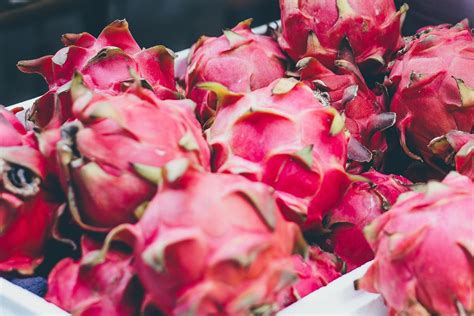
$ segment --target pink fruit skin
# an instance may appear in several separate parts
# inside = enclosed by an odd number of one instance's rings
[[[468,178],[453,172],[448,175],[442,183],[430,182],[424,192],[412,192],[405,195],[395,204],[391,210],[380,217],[366,229],[366,235],[376,253],[374,263],[364,277],[356,282],[356,287],[371,292],[381,293],[392,314],[427,315],[431,314],[444,315],[460,315],[460,310],[465,310],[464,315],[474,312],[474,303],[472,296],[474,289],[473,265],[474,259],[474,208],[474,183]]]
[[[251,19],[240,23],[231,30],[226,30],[221,37],[203,37],[193,46],[189,59],[189,64],[186,76],[186,96],[197,103],[196,112],[199,120],[204,124],[213,117],[216,110],[216,99],[212,92],[201,89],[196,85],[205,82],[217,82],[225,86],[231,91],[243,93],[266,87],[276,79],[284,77],[286,69],[286,58],[275,41],[270,37],[253,33],[250,27]]]
[[[307,258],[297,255],[293,256],[293,264],[299,279],[283,296],[281,306],[288,306],[294,303],[300,299],[325,286],[342,275],[341,272],[341,265],[336,256],[329,253],[323,252],[318,246],[311,246]]]
[[[443,164],[439,165],[428,145],[435,139],[444,135],[453,130],[457,130],[469,133],[474,129],[474,78],[470,70],[474,67],[474,41],[467,21],[463,21],[452,27],[445,25],[422,29],[417,37],[412,40],[407,46],[406,52],[399,57],[395,62],[388,80],[386,84],[393,94],[390,110],[397,114],[397,126],[400,132],[400,142],[406,153],[413,159],[422,160],[433,168],[442,171],[447,166]]]
[[[254,181],[259,181],[270,185],[277,191],[278,199],[286,218],[296,222],[308,228],[320,225],[324,215],[338,200],[348,187],[350,180],[344,169],[347,157],[347,138],[344,132],[342,119],[335,109],[323,106],[315,97],[312,90],[304,84],[288,79],[274,81],[269,87],[243,95],[236,101],[220,108],[213,125],[206,133],[208,141],[213,151],[212,168],[218,172],[240,174]]]
[[[210,154],[208,146],[202,135],[201,128],[194,116],[192,101],[159,100],[151,91],[138,87],[131,88],[128,92],[118,96],[95,94],[83,87],[72,87],[72,94],[78,94],[73,107],[74,114],[78,121],[62,127],[62,139],[56,144],[57,154],[61,168],[61,181],[69,200],[69,205],[74,218],[86,230],[107,231],[122,223],[133,223],[137,221],[144,204],[152,198],[158,189],[157,184],[149,181],[137,171],[137,165],[158,168],[175,159],[187,158],[194,164],[201,166],[205,171],[209,169]]]
[[[54,215],[59,205],[47,190],[44,182],[47,176],[46,163],[38,150],[36,140],[32,132],[27,132],[13,114],[4,109],[0,108],[0,272],[18,272],[22,274],[32,274],[34,270],[43,260],[43,252],[46,241],[50,238]]]
[[[165,314],[174,315],[188,314],[199,315],[246,315],[259,307],[264,314],[276,312],[282,306],[276,306],[277,297],[297,279],[291,260],[296,243],[302,238],[298,226],[284,220],[273,197],[271,188],[236,175],[201,173],[190,171],[168,186],[153,199],[143,217],[133,228],[135,235],[136,270],[145,288],[153,299],[154,304]]]
[[[109,250],[102,263],[88,263],[88,256],[100,250],[100,244],[91,239],[84,237],[82,241],[82,257],[79,261],[75,261],[71,258],[67,258],[59,262],[51,272],[48,281],[48,292],[46,296],[46,300],[71,313],[78,316],[98,316],[102,315],[123,316],[138,315],[142,296],[142,290],[135,279],[135,274],[132,267],[133,257],[117,250]]]
[[[474,181],[474,140],[471,140],[462,147],[461,147],[455,157],[455,162],[456,170],[460,173],[464,175],[469,177],[470,179]]]
[[[474,134],[467,133],[460,131],[451,131],[443,136],[432,140],[429,145],[432,152],[441,159],[443,159],[446,164],[452,166],[460,173],[468,177],[472,180],[474,180]]]
[[[358,68],[354,63],[350,52],[348,52],[348,60],[338,57],[335,72],[331,71],[314,58],[310,57],[301,60],[297,65],[300,69],[301,80],[308,84],[311,88],[319,93],[326,94],[330,105],[337,109],[345,118],[345,125],[351,135],[348,151],[349,158],[352,162],[348,168],[352,173],[360,173],[364,171],[365,165],[371,165],[379,170],[383,165],[384,156],[388,148],[383,131],[395,124],[396,114],[387,112],[383,97],[378,96],[368,88]]]
[[[392,57],[404,44],[400,31],[407,8],[403,6],[398,13],[393,0],[362,1],[354,0],[306,0],[302,1],[294,0],[280,0],[282,27],[282,33],[279,39],[280,46],[286,51],[293,60],[297,61],[305,57],[315,57],[327,67],[333,68],[342,40],[347,38],[354,51],[354,55],[358,65],[364,69],[378,64],[382,66],[390,61]]]
[[[75,71],[79,71],[83,74],[86,85],[92,89],[115,95],[123,89],[122,85],[133,79],[132,72],[149,84],[160,99],[176,99],[176,86],[174,76],[174,54],[163,46],[157,46],[147,49],[142,49],[133,38],[125,20],[116,20],[106,27],[97,38],[88,33],[62,35],[62,41],[65,46],[54,55],[28,61],[20,61],[17,66],[22,72],[41,74],[49,85],[49,91],[35,102],[29,119],[42,128],[57,128],[63,123],[73,118],[71,96],[67,85],[73,77]]]
[[[352,184],[340,202],[328,215],[328,220],[327,229],[330,231],[329,238],[330,245],[334,253],[345,262],[348,272],[353,270],[373,259],[374,253],[367,241],[364,235],[363,228],[390,209],[390,208],[401,194],[410,191],[411,182],[403,177],[394,175],[385,175],[373,170],[360,175],[369,181],[367,182],[356,182]]]

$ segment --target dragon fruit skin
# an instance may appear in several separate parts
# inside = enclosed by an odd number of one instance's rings
[[[116,20],[106,27],[97,38],[87,33],[63,35],[62,41],[65,46],[54,55],[28,61],[20,61],[17,67],[24,73],[37,73],[43,76],[48,84],[49,91],[36,101],[31,111],[29,119],[38,126],[42,128],[57,128],[63,123],[73,118],[71,97],[69,87],[75,71],[80,71],[84,77],[85,84],[92,89],[115,95],[124,89],[123,85],[132,80],[131,71],[147,82],[159,98],[166,99],[176,99],[176,85],[174,77],[174,54],[163,46],[157,46],[144,50],[135,42],[128,28],[128,23],[124,20]]]
[[[191,101],[159,100],[150,90],[135,86],[129,89],[127,93],[116,96],[95,94],[80,84],[80,77],[75,77],[72,92],[75,97],[73,111],[78,120],[64,126],[61,130],[62,138],[56,145],[58,159],[61,167],[61,182],[68,197],[69,207],[76,222],[84,229],[95,231],[108,231],[121,223],[134,223],[139,219],[146,204],[154,195],[158,188],[144,173],[142,165],[161,167],[169,161],[180,158],[187,158],[208,171],[210,158],[209,148],[202,135],[201,128],[194,116],[194,105]]]
[[[350,0],[329,0],[325,1],[307,0],[303,1],[289,0],[280,0],[282,27],[282,33],[279,39],[280,45],[295,62],[305,57],[315,57],[327,67],[332,68],[337,57],[340,46],[345,37],[353,48],[356,62],[362,69],[371,68],[375,65],[384,66],[390,61],[392,57],[404,44],[401,34],[401,28],[408,6],[404,4],[398,13],[393,0],[362,1]]]
[[[71,313],[78,316],[97,316],[102,315],[121,316],[138,315],[143,291],[136,278],[133,268],[133,256],[118,250],[109,250],[101,263],[88,262],[89,255],[99,250],[101,245],[92,239],[83,237],[82,244],[82,258],[78,261],[67,258],[58,263],[49,275],[48,284],[49,289],[46,296],[46,300]]]
[[[447,168],[443,161],[439,161],[429,147],[430,142],[446,134],[452,130],[457,130],[471,133],[474,127],[474,79],[470,71],[474,66],[474,42],[467,20],[452,27],[442,26],[423,29],[407,46],[406,52],[395,61],[386,84],[393,95],[390,110],[397,114],[397,126],[400,133],[400,142],[407,155],[416,160],[423,161],[431,167],[444,173]]]
[[[167,166],[168,185],[152,200],[143,217],[132,229],[137,237],[135,242],[136,270],[146,290],[151,296],[156,307],[166,314],[179,315],[189,314],[198,315],[246,315],[258,309],[263,315],[278,310],[282,306],[274,306],[278,296],[297,280],[292,264],[292,256],[297,247],[303,246],[301,232],[295,224],[284,220],[273,197],[271,188],[263,184],[250,181],[237,175],[204,173],[188,171],[184,175],[175,170],[185,170],[185,161],[174,161],[174,167]]]
[[[293,264],[297,273],[298,277],[297,283],[291,286],[283,295],[280,304],[283,306],[288,306],[296,302],[302,298],[325,286],[342,275],[341,273],[342,267],[338,258],[332,254],[322,251],[318,246],[310,246],[307,257],[308,258],[304,258],[300,255],[293,256]]]
[[[270,37],[253,33],[250,27],[252,20],[247,20],[240,23],[231,30],[225,30],[223,35],[219,37],[202,37],[192,48],[189,59],[189,64],[186,76],[186,95],[197,103],[196,113],[200,121],[204,124],[214,117],[217,105],[216,99],[212,92],[199,88],[199,83],[206,82],[218,82],[234,92],[244,93],[266,87],[275,80],[284,77],[286,69],[286,58],[275,41]]]
[[[344,116],[346,127],[351,135],[348,148],[348,158],[352,161],[347,169],[354,173],[361,173],[370,165],[374,168],[379,169],[383,167],[384,157],[388,149],[387,143],[383,131],[395,124],[396,115],[390,112],[386,112],[385,103],[382,97],[376,95],[368,88],[362,75],[355,64],[351,52],[347,49],[335,62],[337,71],[333,72],[312,57],[308,57],[299,61],[297,65],[300,70],[301,79],[319,94],[327,96],[330,105],[337,109],[340,114]]]
[[[451,165],[461,174],[467,176],[474,181],[474,134],[471,134],[459,131],[451,131],[443,136],[432,140],[429,145],[432,152],[436,155],[443,159],[443,160],[447,165]]]
[[[360,174],[366,181],[353,183],[337,206],[328,214],[327,227],[329,234],[329,241],[331,249],[335,254],[345,262],[348,273],[374,258],[374,253],[367,241],[363,231],[365,226],[390,209],[400,195],[410,190],[411,182],[403,177],[395,175],[385,175],[373,170]]]
[[[50,238],[55,213],[59,205],[59,201],[55,201],[45,185],[47,174],[46,163],[38,150],[33,132],[27,132],[13,114],[4,109],[0,108],[0,272],[18,272],[22,274],[32,274],[34,270],[43,260],[43,252],[46,241]]]
[[[465,315],[474,312],[474,302],[472,298],[474,286],[472,265],[474,261],[474,225],[474,195],[474,184],[470,179],[452,171],[442,182],[429,182],[424,192],[415,192],[407,193],[401,197],[391,210],[380,217],[366,229],[366,236],[376,252],[374,263],[364,277],[356,282],[356,288],[368,291],[381,293],[392,314],[441,315]]]
[[[343,121],[335,109],[323,106],[314,95],[312,90],[304,84],[293,79],[279,79],[266,88],[243,95],[236,101],[224,104],[220,107],[213,125],[205,134],[213,152],[212,169],[218,172],[240,174],[254,181],[263,182],[273,187],[277,192],[278,200],[286,218],[296,222],[309,229],[320,225],[325,212],[342,196],[351,181],[344,169],[347,157],[347,138],[343,130]],[[222,94],[219,98],[226,99],[226,95]]]

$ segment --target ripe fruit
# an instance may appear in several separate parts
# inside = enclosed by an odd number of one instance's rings
[[[430,182],[423,191],[407,193],[401,197],[391,210],[380,217],[366,229],[366,236],[376,253],[374,263],[364,277],[356,282],[356,287],[367,291],[381,293],[392,314],[425,315],[433,314],[440,315],[467,315],[474,312],[474,303],[472,296],[474,289],[473,263],[474,259],[474,195],[474,183],[468,178],[453,172],[448,175],[443,182]]]
[[[43,260],[43,252],[46,241],[51,237],[51,231],[56,211],[60,203],[52,195],[53,191],[46,184],[47,173],[46,164],[38,149],[33,132],[27,132],[21,124],[12,113],[0,107],[0,272],[18,272],[22,274],[32,274],[34,270]]]
[[[388,148],[383,131],[395,124],[396,114],[386,111],[383,97],[377,96],[368,88],[353,58],[350,47],[346,46],[335,61],[336,72],[332,72],[318,61],[311,57],[304,58],[298,62],[297,66],[300,70],[301,79],[306,83],[319,95],[323,98],[327,98],[328,104],[336,109],[345,119],[345,125],[351,135],[348,146],[348,157],[351,162],[347,169],[354,173],[361,173],[369,166],[379,169],[383,166],[384,158]]]
[[[390,110],[397,114],[397,124],[400,134],[400,142],[407,155],[416,160],[422,161],[439,171],[446,172],[447,166],[434,155],[429,147],[430,142],[446,134],[452,130],[457,130],[471,133],[474,128],[474,77],[470,71],[474,66],[474,40],[466,20],[450,28],[446,25],[433,28],[424,29],[408,44],[406,52],[399,57],[395,62],[388,80],[386,84],[393,95]]]
[[[401,28],[408,6],[403,5],[398,13],[393,0],[360,1],[352,0],[331,0],[327,1],[307,0],[303,1],[289,0],[280,0],[282,27],[282,33],[279,39],[280,45],[290,56],[295,62],[305,57],[315,57],[327,67],[333,68],[342,41],[345,37],[353,49],[356,62],[363,70],[377,70],[388,63],[397,50],[403,47],[404,43],[400,33]]]
[[[174,54],[163,46],[157,46],[147,49],[143,49],[135,42],[128,28],[128,23],[124,20],[117,20],[108,25],[97,38],[88,33],[62,35],[62,41],[65,46],[54,55],[28,61],[20,61],[17,67],[24,73],[37,73],[43,76],[48,84],[50,90],[35,102],[28,119],[41,128],[57,128],[63,123],[74,118],[72,111],[72,102],[70,94],[70,83],[76,70],[83,74],[85,83],[89,88],[114,95],[123,90],[133,79],[131,72],[135,74],[151,88],[160,99],[176,99],[176,89],[174,75]]]
[[[399,195],[409,191],[409,186],[411,182],[401,176],[391,175],[385,175],[372,170],[360,175],[367,180],[359,182],[353,182],[338,205],[332,209],[325,219],[325,227],[328,231],[328,245],[332,252],[342,259],[346,265],[347,271],[351,271],[373,259],[374,253],[367,242],[363,232],[364,227],[390,209],[392,205],[396,202]]]
[[[218,172],[240,174],[254,181],[263,182],[271,186],[277,191],[278,201],[286,218],[296,222],[308,228],[312,226],[320,226],[325,213],[335,204],[344,193],[351,181],[344,169],[347,155],[347,137],[343,131],[344,127],[343,120],[335,109],[321,104],[308,86],[293,79],[281,79],[272,83],[269,87],[246,94],[238,95],[225,90],[217,84],[207,84],[206,87],[219,94],[220,105],[214,124],[206,133],[207,139],[213,150],[212,169]]]
[[[296,225],[283,219],[269,187],[263,184],[253,182],[236,175],[201,173],[191,170],[186,171],[189,163],[185,160],[177,160],[167,165],[164,173],[167,185],[153,200],[141,220],[133,227],[119,227],[116,231],[134,232],[135,238],[136,270],[145,288],[152,296],[154,304],[165,314],[224,315],[271,314],[282,308],[276,303],[276,298],[296,280],[291,258],[296,246],[301,247],[301,233]]]
[[[85,236],[82,241],[82,256],[80,260],[76,261],[71,258],[67,258],[58,263],[49,275],[46,300],[73,314],[83,316],[96,315],[126,316],[139,314],[140,304],[143,292],[135,277],[133,269],[133,256],[118,250],[109,250],[101,262],[93,262],[89,260],[100,248],[100,244]]]
[[[299,279],[291,288],[286,291],[281,299],[282,301],[281,306],[289,306],[302,298],[323,287],[341,276],[342,265],[336,256],[329,253],[323,252],[318,246],[313,246],[309,248],[307,257],[303,258],[300,254],[293,257],[293,264]]]
[[[465,133],[460,131],[451,131],[443,136],[432,140],[429,145],[432,152],[444,161],[446,165],[450,166],[460,173],[474,180],[474,134]]]
[[[140,218],[147,203],[154,195],[159,187],[147,176],[147,166],[161,167],[170,161],[179,158],[188,158],[192,163],[209,170],[210,155],[208,146],[202,136],[199,124],[194,117],[193,104],[189,101],[159,100],[151,91],[134,85],[125,93],[118,96],[95,94],[80,84],[81,78],[77,76],[73,83],[72,92],[74,100],[73,111],[78,120],[61,127],[62,138],[56,146],[62,173],[61,180],[68,197],[69,207],[75,220],[86,230],[107,231],[120,224],[136,222]]]
[[[200,88],[199,84],[205,82],[218,82],[234,92],[243,93],[266,87],[276,79],[284,77],[286,69],[286,58],[275,41],[270,37],[253,33],[250,27],[252,20],[250,19],[240,23],[231,30],[225,30],[223,35],[219,37],[201,37],[191,50],[186,78],[186,96],[197,103],[196,112],[199,120],[204,124],[210,125],[217,109],[217,101],[214,93]]]

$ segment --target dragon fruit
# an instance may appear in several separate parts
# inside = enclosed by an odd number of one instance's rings
[[[109,234],[109,240],[124,233],[135,236],[134,246],[136,257],[136,270],[147,292],[151,295],[153,304],[166,315],[247,315],[253,313],[267,315],[281,308],[276,302],[278,297],[297,279],[292,263],[293,251],[304,251],[306,246],[297,225],[284,220],[273,197],[271,188],[263,184],[250,181],[238,175],[202,173],[192,169],[186,159],[171,161],[162,169],[155,169],[155,173],[163,176],[165,183],[163,190],[152,200],[141,220],[135,225],[121,225]]]
[[[140,217],[147,203],[157,191],[157,186],[147,178],[145,165],[159,167],[174,159],[185,157],[208,171],[210,158],[209,148],[202,135],[200,126],[194,116],[194,104],[190,101],[160,100],[150,91],[135,84],[126,93],[116,96],[112,96],[94,93],[81,84],[81,77],[77,76],[73,81],[72,94],[74,100],[73,111],[78,120],[65,125],[61,129],[62,138],[56,145],[57,154],[61,167],[61,181],[68,198],[70,210],[76,222],[84,229],[96,231],[107,231],[119,224],[136,222]]]
[[[315,57],[327,67],[333,68],[342,41],[346,37],[354,51],[355,62],[364,70],[369,69],[376,69],[387,64],[398,50],[403,47],[404,42],[400,32],[408,6],[404,4],[398,13],[393,0],[360,1],[354,0],[331,0],[327,1],[307,0],[303,1],[289,0],[280,0],[282,27],[282,32],[279,38],[280,45],[295,62],[305,57]]]
[[[218,172],[240,174],[254,181],[259,181],[270,185],[277,191],[278,201],[287,219],[294,221],[308,229],[320,226],[325,213],[335,204],[344,193],[351,181],[350,176],[345,171],[347,152],[347,139],[342,118],[334,108],[323,106],[308,86],[293,79],[279,79],[266,88],[237,96],[217,84],[206,84],[206,88],[210,89],[219,94],[218,99],[221,104],[212,127],[206,131],[207,139],[213,151],[212,168]]]
[[[34,134],[27,131],[12,113],[0,107],[0,273],[16,271],[22,274],[32,274],[34,270],[43,260],[43,252],[46,241],[51,237],[51,231],[56,211],[59,206],[60,201],[56,201],[52,195],[55,191],[46,185],[47,171],[45,161],[39,152]]]
[[[468,178],[453,172],[448,175],[443,182],[430,182],[424,191],[407,193],[400,198],[390,211],[380,217],[366,229],[366,236],[376,252],[374,263],[364,277],[356,282],[356,287],[367,291],[381,293],[392,314],[421,315],[471,315],[474,311],[474,302],[472,294],[474,290],[473,264],[474,260],[474,195],[474,183]]]
[[[354,182],[338,205],[331,210],[325,221],[325,228],[329,231],[328,236],[328,242],[330,250],[343,260],[346,265],[347,271],[351,271],[373,259],[374,253],[364,236],[363,230],[365,226],[390,209],[390,208],[396,201],[400,194],[408,192],[411,182],[401,176],[391,175],[385,175],[373,170],[362,174],[366,181],[358,182]]]
[[[62,35],[62,41],[65,46],[54,55],[32,60],[18,62],[18,68],[24,73],[37,73],[43,76],[48,84],[50,90],[36,101],[29,115],[29,120],[41,128],[57,128],[63,123],[74,118],[70,93],[70,83],[75,71],[80,71],[84,77],[85,84],[92,89],[109,93],[114,95],[123,90],[132,79],[131,71],[140,77],[156,94],[161,99],[176,99],[176,86],[174,76],[174,53],[163,46],[157,46],[144,50],[135,42],[128,28],[128,23],[124,20],[117,20],[107,26],[97,38],[88,33]]]
[[[283,306],[288,306],[294,303],[300,299],[325,286],[342,275],[342,266],[338,258],[330,253],[324,252],[317,246],[313,246],[309,248],[307,257],[305,258],[299,255],[295,255],[293,258],[293,264],[298,276],[298,282],[289,288],[287,292],[283,293],[280,304]]]
[[[199,88],[199,83],[206,82],[218,82],[234,92],[243,93],[266,87],[276,79],[284,77],[286,69],[286,58],[275,41],[270,37],[253,33],[250,27],[252,20],[247,20],[240,23],[231,30],[225,30],[223,36],[216,38],[203,36],[193,47],[190,55],[189,64],[186,76],[186,95],[197,103],[196,113],[201,122],[210,125],[216,111],[217,101],[213,93]]]
[[[405,52],[395,62],[386,84],[393,96],[389,109],[397,114],[397,124],[400,134],[400,143],[407,155],[416,160],[423,161],[431,167],[445,173],[449,167],[430,150],[429,145],[431,141],[446,134],[452,130],[457,130],[470,133],[474,130],[474,78],[470,70],[474,67],[474,41],[467,20],[452,27],[446,25],[423,29],[409,43]]]
[[[89,257],[101,248],[101,244],[89,238],[82,238],[82,258],[78,261],[67,258],[58,263],[49,275],[46,300],[77,316],[100,315],[121,316],[138,315],[143,292],[133,270],[133,256],[119,250],[109,250],[101,263],[90,262]]]
[[[460,173],[468,177],[472,180],[474,180],[474,134],[465,133],[460,131],[451,131],[445,135],[431,141],[429,145],[432,152],[436,155],[443,159],[446,164],[452,166]]]
[[[377,96],[368,88],[362,75],[354,63],[352,53],[346,44],[335,63],[336,72],[331,71],[314,58],[308,57],[299,61],[297,66],[300,70],[301,79],[309,85],[315,92],[328,99],[328,103],[339,111],[345,118],[345,124],[351,135],[348,147],[348,157],[352,162],[348,168],[352,173],[360,173],[369,165],[379,170],[383,166],[384,156],[388,148],[385,136],[382,132],[396,123],[396,115],[386,111],[383,97]]]

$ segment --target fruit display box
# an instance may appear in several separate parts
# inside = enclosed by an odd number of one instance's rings
[[[314,292],[280,312],[278,316],[297,315],[362,315],[371,316],[386,315],[387,311],[380,295],[363,292],[354,290],[353,285],[354,280],[361,278],[371,264],[370,262],[363,266],[343,276],[324,287]],[[52,304],[35,295],[0,278],[0,316],[60,316],[68,314]]]
[[[307,296],[279,313],[278,315],[382,315],[388,314],[386,308],[380,295],[372,294],[354,290],[353,282],[364,275],[371,263],[369,262],[363,266],[345,275],[334,281],[327,286],[320,289]],[[4,279],[0,278],[0,316],[36,315],[41,316],[46,315],[50,316],[69,315],[65,311],[37,296],[9,282]],[[185,50],[177,53],[176,66],[176,74],[179,78],[186,70],[187,57],[190,50]],[[18,104],[10,106],[9,109],[20,108],[25,109],[16,114],[22,122],[25,122],[25,112],[33,105],[34,100],[29,100]],[[262,26],[253,30],[258,33],[265,33],[267,26]]]

